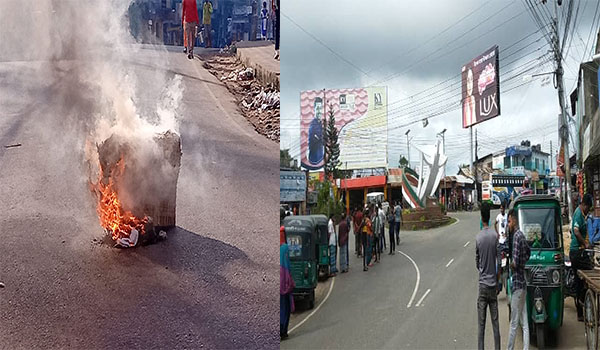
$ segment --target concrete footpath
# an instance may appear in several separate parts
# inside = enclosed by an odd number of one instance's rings
[[[256,78],[258,80],[263,84],[268,85],[270,84],[274,86],[279,90],[280,69],[280,65],[279,61],[274,59],[275,50],[274,45],[269,41],[258,41],[254,42],[244,42],[236,43],[237,49],[237,57],[246,67],[250,67],[254,69]]]

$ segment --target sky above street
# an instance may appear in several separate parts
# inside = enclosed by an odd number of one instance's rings
[[[462,129],[461,108],[448,109],[447,104],[460,101],[460,70],[463,65],[494,45],[499,47],[500,66],[501,116],[477,125],[479,158],[527,139],[534,144],[542,144],[542,151],[550,152],[550,143],[556,153],[558,138],[558,95],[551,79],[542,76],[527,80],[522,76],[553,71],[549,44],[527,9],[525,1],[476,1],[472,0],[450,1],[322,1],[287,1],[282,8],[281,105],[281,149],[289,149],[292,156],[299,158],[300,140],[299,104],[301,91],[310,90],[380,86],[388,86],[388,162],[390,167],[397,167],[400,155],[406,155],[406,131],[410,128],[411,145],[429,145],[435,142],[437,133],[447,128],[445,138],[448,161],[447,174],[456,174],[459,165],[469,163],[469,129]],[[574,88],[580,62],[590,60],[595,47],[599,14],[592,32],[592,20],[598,10],[596,1],[581,1],[571,41],[566,44],[565,88],[567,97]],[[554,14],[553,0],[544,5],[534,0],[545,24],[549,22],[549,16]],[[567,0],[558,9],[561,38],[564,28]],[[419,157],[416,149],[411,146],[411,158],[413,162]],[[429,125],[423,128],[422,119],[429,116]],[[575,2],[572,21],[577,8]]]

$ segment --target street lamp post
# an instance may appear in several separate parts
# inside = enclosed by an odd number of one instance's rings
[[[443,173],[444,179],[444,205],[446,206],[447,193],[446,192],[446,182],[445,175],[446,177],[445,170],[445,164]],[[441,135],[443,143],[443,150],[445,156],[445,133],[447,130],[445,127],[444,130],[437,134],[439,136]]]

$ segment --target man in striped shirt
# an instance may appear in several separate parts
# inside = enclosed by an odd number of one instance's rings
[[[523,349],[529,349],[529,330],[527,312],[525,305],[526,297],[525,265],[529,259],[530,255],[530,248],[523,233],[518,227],[518,220],[516,211],[512,208],[508,214],[508,224],[509,232],[513,232],[512,259],[511,265],[512,273],[512,284],[511,315],[509,336],[508,345],[509,350],[513,349],[518,326],[520,321],[523,333]]]

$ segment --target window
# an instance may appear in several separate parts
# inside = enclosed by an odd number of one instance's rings
[[[539,168],[539,159],[536,158],[535,161],[535,169],[538,170]]]
[[[546,172],[545,171],[546,169],[545,160],[542,160],[542,171]]]

